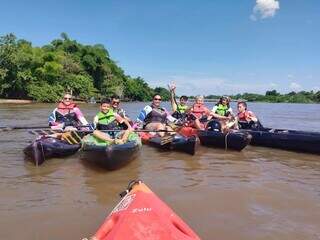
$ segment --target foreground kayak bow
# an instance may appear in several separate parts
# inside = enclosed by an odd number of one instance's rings
[[[150,239],[165,240],[198,240],[200,239],[186,223],[180,218],[163,202],[143,183],[140,181],[133,181],[129,186],[122,199],[107,218],[91,240],[109,240],[114,239],[137,240],[146,240]]]

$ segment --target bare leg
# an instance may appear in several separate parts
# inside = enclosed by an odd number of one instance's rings
[[[110,142],[114,142],[114,138],[113,140],[109,135],[102,132],[98,130],[96,130],[93,132],[93,136],[94,136],[102,140]]]
[[[115,143],[118,144],[125,144],[123,143],[127,142],[129,134],[133,131],[130,130],[126,130],[122,132],[121,135],[120,139],[116,139]]]
[[[202,124],[201,124],[199,119],[195,119],[194,123],[194,127],[195,125],[196,129],[200,130],[203,130],[203,128]]]
[[[148,130],[153,131],[151,130],[158,131],[165,130],[166,128],[164,124],[160,123],[150,123],[146,126],[146,130]],[[157,134],[161,137],[165,135],[165,132],[157,132]]]

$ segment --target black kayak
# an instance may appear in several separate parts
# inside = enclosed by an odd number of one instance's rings
[[[246,147],[250,142],[251,138],[250,134],[246,132],[234,131],[227,133],[226,134],[219,131],[202,130],[198,130],[197,134],[199,138],[202,145],[220,148],[236,150],[236,151],[240,151]]]
[[[315,132],[301,131],[281,129],[264,128],[260,129],[256,129],[248,130],[250,129],[240,130],[242,131],[250,133],[252,136],[251,144],[257,146],[261,146],[281,149],[307,153],[320,154],[320,133]]]
[[[28,159],[29,159],[36,165],[40,165],[46,160],[50,158],[55,158],[55,157],[59,158],[68,156],[74,154],[80,149],[81,145],[79,144],[69,144],[68,142],[54,138],[48,137],[41,137],[41,138],[34,141],[23,150]]]
[[[129,138],[128,142],[121,144],[115,144],[107,145],[105,142],[101,142],[97,139],[91,135],[86,136],[83,140],[83,145],[81,155],[81,159],[82,159],[88,162],[104,168],[108,170],[114,170],[119,168],[125,165],[136,158],[138,156],[141,146],[141,140],[137,134],[133,133]]]
[[[143,134],[142,137],[143,142],[151,146],[158,148],[158,149],[168,151],[168,150],[173,151],[177,151],[186,153],[192,155],[194,155],[196,150],[196,136],[186,137],[180,135],[168,136],[163,137],[155,136],[150,137],[149,134]]]

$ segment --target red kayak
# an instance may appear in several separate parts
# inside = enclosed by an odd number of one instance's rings
[[[129,187],[125,194],[126,194],[114,209],[96,233],[91,239],[94,240],[113,240],[117,239],[122,240],[169,240],[189,240],[200,239],[186,223],[180,218],[163,202],[143,183],[140,181],[134,181]]]

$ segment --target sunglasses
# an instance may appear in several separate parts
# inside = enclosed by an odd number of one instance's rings
[[[163,99],[159,98],[154,98],[153,100],[157,101],[161,101]]]
[[[119,104],[121,102],[117,101],[113,101],[112,104]]]
[[[64,97],[64,100],[72,100],[72,98],[70,98]]]

